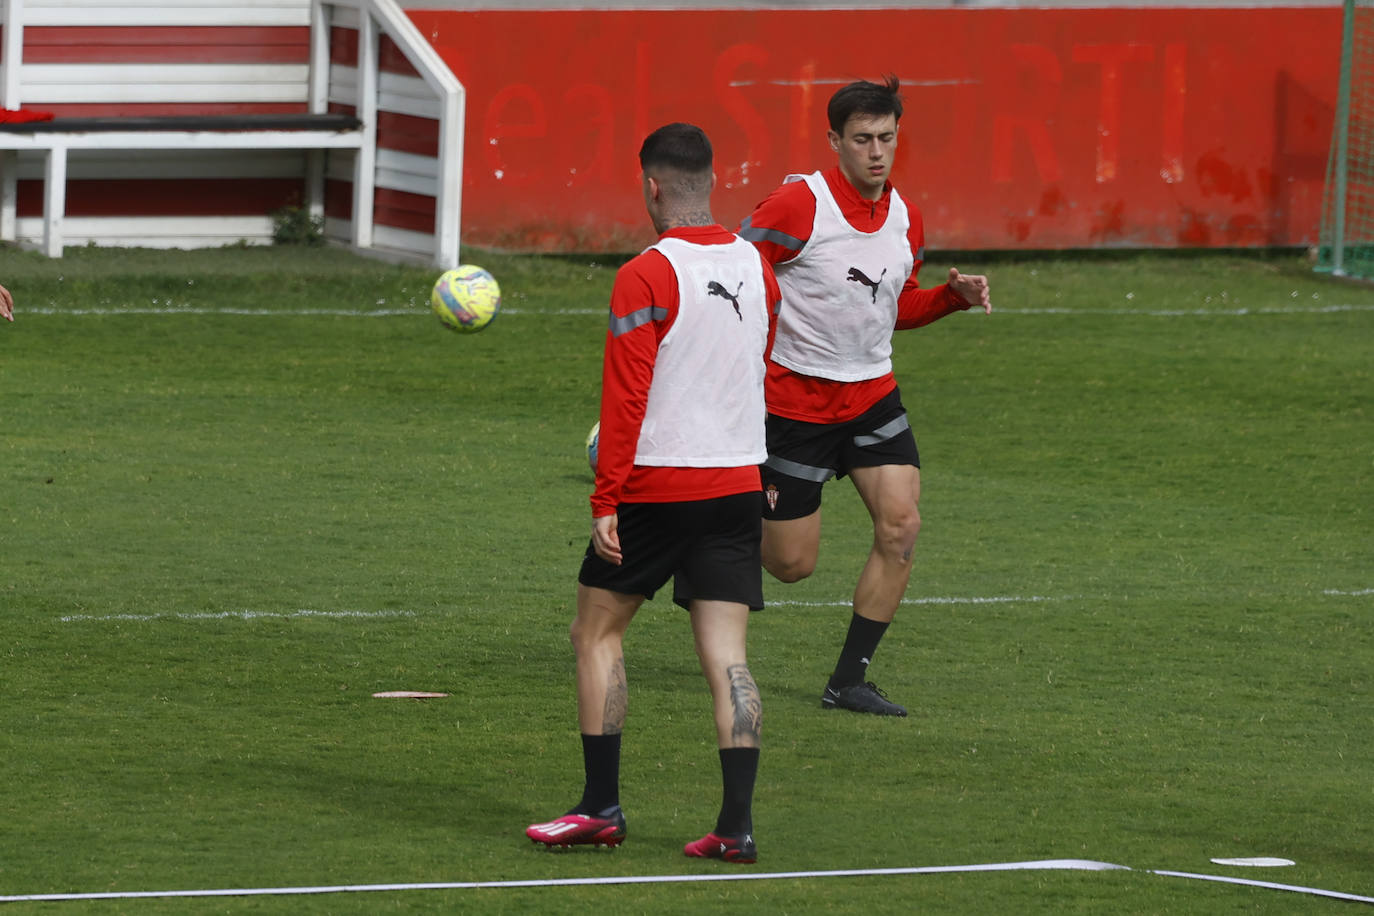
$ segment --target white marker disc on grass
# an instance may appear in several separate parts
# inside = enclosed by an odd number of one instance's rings
[[[408,698],[417,699],[440,698],[447,697],[448,693],[419,691],[400,690],[398,691],[390,691],[378,692],[371,695],[375,698]]]
[[[1295,864],[1293,860],[1276,857],[1262,857],[1218,858],[1213,858],[1209,861],[1220,865],[1254,867],[1276,867],[1291,866]]]

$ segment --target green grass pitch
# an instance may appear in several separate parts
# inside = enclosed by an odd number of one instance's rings
[[[596,415],[605,306],[615,263],[466,251],[503,283],[504,312],[480,335],[452,335],[427,312],[433,271],[388,265],[336,251],[278,248],[183,252],[70,249],[62,261],[0,250],[0,280],[16,294],[16,323],[0,327],[0,896],[886,869],[1072,858],[1117,863],[1129,872],[986,872],[611,885],[410,890],[313,896],[6,904],[11,912],[668,912],[1325,913],[1342,904],[1307,894],[1162,876],[1165,869],[1372,895],[1374,605],[1374,291],[1313,274],[1297,256],[1139,254],[937,258],[923,273],[931,285],[951,266],[991,275],[995,314],[955,316],[896,338],[895,366],[923,455],[923,526],[911,588],[870,674],[913,715],[898,722],[823,711],[817,701],[847,623],[846,603],[869,542],[866,515],[847,481],[828,487],[819,571],[791,587],[767,579],[768,608],[751,619],[750,660],[764,699],[764,748],[754,810],[761,862],[747,869],[684,859],[680,845],[711,827],[720,795],[713,731],[685,617],[662,596],[645,605],[626,644],[631,696],[621,789],[631,834],[619,851],[536,850],[521,831],[573,804],[582,779],[567,628],[588,522],[584,438]],[[1210,858],[1265,855],[1295,860],[1287,869],[1239,869]],[[374,691],[447,691],[431,701],[373,699]]]

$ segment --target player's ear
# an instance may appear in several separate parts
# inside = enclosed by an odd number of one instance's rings
[[[716,174],[713,170],[711,174],[710,189],[713,192],[717,183],[717,178]]]
[[[827,137],[833,152],[839,152],[841,138],[839,134],[832,129],[828,129],[827,132]]]

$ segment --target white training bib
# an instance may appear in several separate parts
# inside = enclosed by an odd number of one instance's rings
[[[727,245],[701,245],[666,237],[653,246],[671,263],[679,285],[679,312],[659,346],[635,459],[636,465],[682,467],[738,467],[760,463],[767,458],[763,385],[769,319],[761,256],[752,245],[738,238]]]
[[[787,181],[804,180],[816,198],[816,213],[810,237],[797,256],[774,267],[783,296],[771,359],[784,367],[806,375],[844,382],[860,381],[881,377],[891,371],[891,339],[896,323],[899,295],[916,262],[907,235],[910,224],[909,211],[895,189],[891,192],[889,211],[883,226],[873,233],[861,232],[849,224],[820,172],[788,176]]]

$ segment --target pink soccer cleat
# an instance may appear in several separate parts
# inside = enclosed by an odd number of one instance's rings
[[[704,838],[684,845],[684,852],[687,857],[715,858],[738,864],[751,864],[757,861],[756,844],[751,834],[723,837],[709,832]]]
[[[587,845],[616,847],[624,840],[627,831],[625,818],[619,806],[601,812],[602,817],[570,813],[548,822],[529,826],[524,833],[533,841],[551,847],[568,847],[576,845]]]

